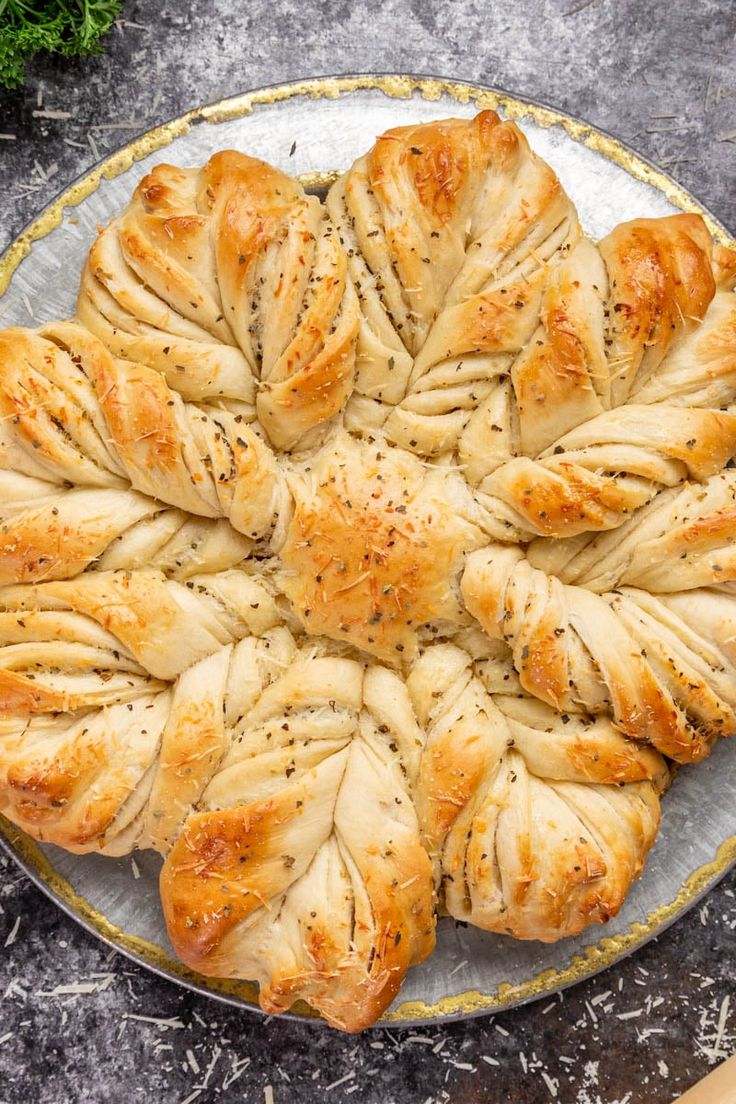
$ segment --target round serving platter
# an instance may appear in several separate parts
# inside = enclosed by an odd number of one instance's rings
[[[536,151],[552,165],[577,207],[586,232],[598,239],[618,222],[638,216],[662,216],[684,209],[702,214],[716,239],[728,241],[725,230],[691,195],[611,137],[579,121],[496,90],[445,80],[388,75],[312,79],[251,92],[194,111],[138,138],[78,180],[60,196],[16,240],[0,262],[0,326],[33,325],[73,314],[78,274],[98,227],[125,205],[136,183],[161,159],[183,166],[201,165],[216,149],[236,148],[262,158],[315,186],[368,149],[377,135],[391,126],[452,116],[468,117],[487,106],[518,121]],[[440,920],[437,950],[425,964],[411,971],[401,993],[377,1026],[438,1022],[502,1009],[557,991],[610,965],[662,931],[696,901],[736,862],[736,741],[723,740],[705,763],[680,770],[664,802],[661,831],[641,879],[632,889],[619,915],[607,925],[552,945],[516,941]],[[83,926],[143,966],[201,993],[258,1010],[255,985],[200,977],[176,962],[168,942],[158,899],[159,857],[149,852],[119,860],[68,854],[53,846],[38,845],[0,817],[0,845],[46,894]],[[303,1006],[294,1015],[313,1015]]]

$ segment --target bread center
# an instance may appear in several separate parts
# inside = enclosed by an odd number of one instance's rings
[[[364,443],[341,435],[333,448],[293,478],[295,509],[282,553],[280,583],[308,633],[346,642],[397,665],[416,653],[422,629],[436,636],[447,622],[455,625],[465,620],[459,597],[458,580],[465,552],[488,541],[473,520],[473,501],[464,482],[455,469],[427,466],[411,455],[379,443]]]

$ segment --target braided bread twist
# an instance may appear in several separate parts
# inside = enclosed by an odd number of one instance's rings
[[[209,518],[228,517],[235,528],[251,538],[266,536],[289,512],[289,495],[272,452],[244,421],[242,415],[213,407],[185,403],[156,370],[112,359],[101,342],[77,325],[58,322],[39,331],[9,330],[0,333],[0,466],[33,478],[71,483],[83,487],[132,488],[188,511]]]
[[[0,471],[0,586],[18,582],[39,582],[72,577],[88,568],[102,570],[156,567],[182,581],[199,572],[215,572],[235,566],[247,556],[254,544],[224,521],[196,517],[124,488],[73,488],[7,471]]]
[[[712,244],[700,219],[691,215],[638,221],[619,226],[598,246],[598,269],[565,272],[584,248],[590,261],[595,248],[584,242],[552,275],[550,288],[557,292],[566,282],[568,298],[557,294],[543,313],[544,325],[511,370],[520,426],[518,440],[511,448],[537,459],[515,458],[502,465],[482,459],[467,470],[488,510],[497,498],[523,532],[552,536],[572,536],[589,530],[614,528],[663,489],[688,479],[704,480],[719,471],[736,450],[734,412],[717,408],[731,405],[736,394],[736,297],[732,294],[734,253],[720,248],[712,259]],[[609,286],[608,299],[596,307],[593,292]],[[559,400],[566,380],[569,406]]]
[[[648,742],[676,761],[693,762],[707,755],[715,739],[736,732],[736,671],[731,640],[723,628],[733,620],[732,600],[715,601],[708,590],[656,597],[630,587],[600,595],[579,587],[570,586],[532,566],[517,547],[492,546],[469,555],[461,585],[467,608],[491,636],[509,643],[523,688],[559,710],[611,713],[615,725],[629,737]]]
[[[528,559],[532,565],[558,577],[562,582],[576,584],[598,592],[612,589],[623,583],[657,593],[687,590],[710,585],[729,588],[736,578],[736,471],[726,469],[702,483],[688,483],[661,491],[653,500],[617,529],[603,534],[583,534],[569,540],[535,541],[528,548]]]
[[[392,442],[423,455],[454,454],[485,508],[509,521],[511,535],[571,536],[588,530],[613,528],[664,487],[715,474],[736,450],[734,412],[714,409],[734,402],[736,342],[736,300],[732,293],[736,253],[714,245],[701,218],[691,215],[636,220],[619,226],[596,246],[582,236],[573,207],[550,168],[535,158],[517,127],[485,111],[470,122],[452,120],[391,130],[333,186],[327,204],[347,250],[361,309],[356,392],[347,407],[347,425],[357,432],[381,426]]]
[[[491,656],[475,668],[469,655],[454,645],[438,645],[424,652],[407,680],[418,719],[428,733],[415,798],[448,912],[453,916],[483,928],[519,938],[550,940],[577,933],[590,923],[605,921],[617,912],[634,878],[638,877],[660,822],[658,794],[667,773],[660,755],[627,740],[608,720],[563,716],[522,694],[509,695],[504,666]]]
[[[129,207],[100,234],[84,271],[77,310],[78,319],[116,355],[159,369],[169,384],[189,400],[236,400],[257,413],[275,446],[289,448],[341,409],[352,388],[357,309],[353,288],[346,280],[346,259],[327,214],[317,198],[308,196],[297,182],[263,162],[230,150],[215,154],[201,170],[159,165],[139,183]]]
[[[182,584],[154,570],[89,572],[71,580],[4,587],[0,593],[0,641],[0,707],[10,711],[36,711],[77,708],[95,701],[125,700],[126,683],[111,678],[111,672],[141,665],[155,678],[172,679],[193,662],[245,634],[264,631],[283,619],[265,583],[237,569],[213,575],[195,575]]]
[[[537,460],[520,457],[507,462],[482,481],[480,498],[488,512],[493,512],[495,499],[512,514],[515,525],[523,532],[558,537],[573,536],[584,531],[612,529],[653,498],[662,487],[676,486],[687,479],[703,481],[720,471],[736,450],[736,408],[725,411],[664,405],[650,406],[632,404],[604,413],[572,430]]]
[[[571,247],[580,235],[576,212],[550,167],[534,156],[522,134],[513,122],[502,123],[493,111],[484,111],[471,121],[452,120],[390,130],[332,188],[326,203],[348,253],[350,271],[361,307],[355,398],[348,409],[356,428],[382,423],[396,443],[430,455],[452,446],[477,404],[486,397],[535,329],[546,261]]]

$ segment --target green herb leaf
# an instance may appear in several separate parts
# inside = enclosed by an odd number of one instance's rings
[[[0,0],[0,83],[10,88],[21,87],[25,77],[25,64],[32,56],[41,51],[68,57],[94,54],[101,52],[100,39],[109,29],[122,8],[119,0],[12,0]]]

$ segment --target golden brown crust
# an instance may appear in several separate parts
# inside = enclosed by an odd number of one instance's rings
[[[461,515],[473,506],[463,495],[462,485],[438,472],[435,478],[412,457],[381,445],[360,445],[345,435],[294,484],[295,510],[280,557],[283,568],[279,584],[293,603],[307,632],[354,644],[390,663],[399,664],[417,651],[417,630],[425,623],[462,620],[455,589],[464,551],[485,542],[480,529]]]
[[[656,403],[667,401],[689,406],[708,407],[722,407],[731,403],[736,383],[736,293],[725,283],[718,288],[703,322],[689,332],[665,358],[654,375],[644,382],[632,395],[636,402]]]
[[[638,876],[656,832],[659,814],[658,789],[666,769],[657,754],[639,756],[611,726],[605,734],[611,746],[618,746],[611,774],[599,760],[593,768],[589,755],[580,760],[583,726],[561,755],[555,741],[564,735],[565,727],[551,710],[540,717],[537,704],[522,696],[491,699],[478,676],[493,685],[493,669],[474,670],[470,656],[451,645],[438,645],[421,656],[408,681],[417,712],[427,724],[427,746],[419,777],[416,800],[449,914],[489,930],[524,938],[553,940],[615,915],[633,879]]]
[[[633,589],[598,596],[579,588],[566,586],[529,565],[519,549],[491,547],[471,555],[461,584],[467,607],[491,635],[510,643],[523,688],[558,709],[611,713],[617,726],[630,737],[648,742],[678,762],[693,762],[703,758],[719,736],[736,730],[736,701],[729,676],[730,662],[722,647],[714,650],[706,624],[672,615],[665,603]]]
[[[736,283],[736,249],[716,244],[713,250],[713,266],[716,283],[721,287],[729,288],[733,290]]]
[[[529,550],[529,559],[534,566],[557,576],[562,582],[580,585],[600,593],[612,590],[623,583],[656,593],[684,591],[698,587],[730,584],[736,577],[736,551],[734,544],[736,517],[736,472],[729,467],[701,484],[691,482],[660,492],[648,506],[638,512],[615,531],[599,535],[588,534],[571,541],[534,541]]]
[[[34,477],[98,487],[125,487],[123,472],[107,446],[105,426],[92,385],[65,352],[30,330],[11,329],[0,332],[0,460],[4,469],[18,471]],[[87,332],[79,330],[85,341]]]
[[[155,516],[159,511],[155,503],[131,492],[105,489],[60,491],[54,486],[19,477],[16,481],[2,480],[6,496],[0,509],[0,586],[18,582],[38,582],[71,576],[81,572],[124,532],[143,520]]]
[[[618,225],[600,244],[599,248],[608,268],[611,292],[608,310],[610,354],[617,366],[612,385],[612,397],[616,405],[625,401],[633,386],[640,385],[650,376],[678,336],[696,327],[703,318],[715,292],[715,281],[712,269],[712,239],[699,215],[681,214],[659,219],[639,219]]]
[[[494,112],[484,111],[469,123],[452,120],[390,130],[380,137],[365,160],[366,187],[378,206],[384,226],[385,240],[372,245],[367,236],[361,242],[362,251],[369,259],[382,248],[390,258],[406,299],[409,333],[401,335],[414,353],[420,348],[429,325],[439,311],[444,295],[463,260],[462,227],[472,215],[473,204],[497,142],[497,128],[503,126]],[[408,309],[420,316],[409,323]]]
[[[286,485],[270,449],[238,413],[184,402],[159,373],[147,367],[113,359],[99,340],[74,323],[54,323],[40,331],[10,330],[0,335],[0,407],[6,414],[0,430],[0,462],[28,477],[93,487],[124,487],[127,480],[137,490],[206,518],[229,517],[234,527],[249,538],[267,535],[290,510]]]
[[[602,325],[607,280],[604,268],[596,249],[588,240],[582,240],[569,257],[554,268],[547,283],[541,305],[539,328],[513,366],[512,373],[519,420],[520,449],[525,455],[537,456],[568,430],[602,413],[607,403],[607,367]]]
[[[289,885],[303,870],[291,871],[278,848],[284,822],[294,814],[303,787],[294,786],[295,792],[251,806],[200,814],[190,818],[169,855],[161,880],[162,895],[170,938],[179,956],[200,972],[207,972],[207,958],[233,928]]]
[[[574,209],[551,168],[534,157],[520,129],[487,110],[471,121],[447,120],[390,130],[332,189],[326,203],[348,253],[350,274],[359,297],[361,316],[358,344],[357,393],[347,408],[349,423],[384,425],[390,438],[403,447],[429,456],[456,446],[469,420],[526,343],[537,324],[547,263],[570,250],[580,233]]]
[[[155,571],[150,571],[85,573],[72,580],[2,588],[0,598],[0,704],[6,711],[19,714],[76,709],[135,698],[153,680],[174,678],[188,666],[248,632],[267,632],[280,618],[266,587],[239,571],[212,576],[193,576],[185,587]]]
[[[511,510],[517,526],[532,533],[552,537],[570,537],[583,532],[615,528],[654,497],[661,488],[676,485],[688,478],[703,481],[720,471],[736,451],[736,412],[663,404],[650,405],[629,404],[596,417],[563,436],[536,461],[521,457],[508,462],[482,481],[483,496]]]
[[[548,942],[614,916],[647,858],[669,774],[665,757],[692,763],[736,727],[736,478],[726,466],[736,450],[736,263],[695,215],[623,223],[597,245],[583,236],[572,201],[514,124],[485,111],[475,118],[413,125],[388,132],[332,187],[325,206],[274,167],[230,150],[196,170],[157,165],[93,246],[81,283],[77,321],[0,333],[0,809],[36,838],[76,851],[119,855],[149,847],[164,855],[160,889],[171,942],[185,963],[207,975],[256,979],[264,1011],[279,1013],[304,999],[340,1030],[361,1031],[389,1007],[408,969],[432,952],[437,909],[493,932]]]
[[[239,727],[240,734],[204,796],[204,803],[218,807],[189,817],[167,859],[161,876],[162,897],[172,942],[183,959],[202,972],[219,974],[250,960],[262,983],[261,1000],[266,1011],[285,1011],[301,995],[343,1030],[360,1030],[374,1020],[393,998],[409,966],[427,955],[434,944],[430,868],[395,752],[374,723],[364,697],[361,671],[355,663],[337,659],[297,659],[288,673],[270,685],[253,713]],[[316,738],[311,746],[302,742],[328,694],[333,735]],[[286,755],[284,775],[278,778],[275,732]],[[240,804],[221,808],[226,793],[231,801],[240,794]],[[269,795],[249,800],[266,785]],[[282,728],[296,733],[289,743]],[[321,896],[328,882],[332,893]]]
[[[187,399],[222,401],[236,412],[252,417],[254,400],[263,426],[276,446],[288,449],[340,411],[352,388],[358,317],[354,292],[346,282],[346,260],[333,229],[317,198],[307,196],[299,184],[265,163],[232,150],[215,154],[199,171],[159,165],[141,181],[127,210],[105,229],[90,253],[78,304],[78,317],[119,356],[152,366]]]
[[[125,488],[79,488],[0,469],[0,585],[69,578],[87,569],[133,569],[144,566],[158,568],[181,581],[200,572],[226,570],[241,562],[251,549],[253,543],[233,529],[225,520],[197,518]]]
[[[160,734],[167,714],[168,692],[142,694],[127,704],[117,704],[96,713],[70,718],[29,721],[23,735],[11,732],[9,719],[4,722],[9,734],[0,731],[0,808],[34,837],[80,853],[103,848],[107,831],[138,787],[145,792],[147,773],[155,760]]]

